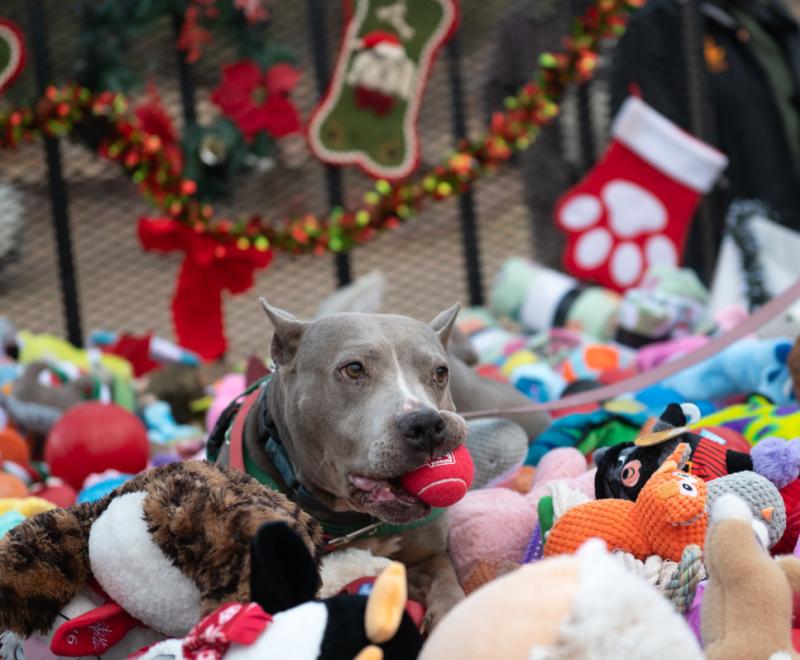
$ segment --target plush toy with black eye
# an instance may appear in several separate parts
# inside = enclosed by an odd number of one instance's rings
[[[670,404],[653,428],[653,432],[639,437],[633,442],[621,443],[607,449],[603,448],[595,452],[597,471],[595,479],[595,493],[597,498],[614,498],[635,501],[641,489],[650,477],[675,449],[679,443],[685,443],[692,449],[687,469],[690,473],[706,481],[741,471],[756,471],[774,482],[773,476],[776,449],[774,445],[755,446],[750,454],[730,449],[726,439],[706,429],[689,429],[687,425],[697,423],[700,411],[692,404]],[[784,471],[792,471],[795,479],[800,473],[800,465],[784,466]]]
[[[393,561],[378,577],[368,595],[342,594],[322,600],[313,600],[320,586],[316,562],[299,536],[283,522],[263,524],[252,543],[251,570],[251,603],[227,603],[206,617],[194,627],[187,637],[162,641],[129,658],[137,660],[222,660],[229,657],[238,660],[286,659],[299,660],[403,660],[416,658],[422,646],[421,635],[406,608],[406,577],[403,565]]]

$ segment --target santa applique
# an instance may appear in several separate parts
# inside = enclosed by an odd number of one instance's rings
[[[416,66],[409,57],[403,44],[399,37],[387,31],[377,30],[368,33],[356,41],[355,47],[358,52],[353,57],[345,82],[355,88],[355,96],[357,105],[362,108],[372,110],[377,116],[384,116],[392,111],[398,99],[409,101],[415,89]]]

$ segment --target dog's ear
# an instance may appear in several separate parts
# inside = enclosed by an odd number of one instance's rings
[[[446,348],[457,316],[460,309],[460,304],[456,303],[455,305],[441,312],[430,322],[430,326],[438,335],[442,343]]]
[[[260,303],[273,324],[274,330],[271,348],[271,356],[276,365],[286,364],[294,357],[302,336],[309,324],[298,320],[292,314],[269,304],[265,298],[260,298]]]
[[[250,599],[259,604],[268,614],[275,614],[306,602],[314,598],[320,586],[319,572],[315,561],[302,539],[284,522],[264,523],[258,530],[251,542],[251,554]]]

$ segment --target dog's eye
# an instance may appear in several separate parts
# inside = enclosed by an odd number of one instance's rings
[[[437,383],[442,384],[446,383],[448,379],[449,373],[449,369],[445,366],[441,366],[436,369],[434,375],[434,379]]]
[[[340,372],[352,379],[359,379],[365,375],[365,368],[363,364],[359,362],[351,362],[343,367]]]

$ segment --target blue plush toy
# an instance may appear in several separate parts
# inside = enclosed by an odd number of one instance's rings
[[[787,339],[745,339],[735,344],[713,357],[670,377],[661,383],[662,386],[677,391],[686,401],[723,399],[727,397],[757,393],[769,398],[774,404],[783,405],[795,401],[792,380],[786,361],[793,344]]]
[[[25,516],[16,511],[12,510],[0,516],[0,539],[9,531],[25,520]]]
[[[175,420],[169,404],[163,401],[155,401],[143,407],[142,416],[147,428],[148,439],[153,443],[162,445],[171,444],[180,440],[195,438],[199,437],[202,433],[199,429],[191,425],[180,425]]]
[[[134,475],[122,474],[121,475],[105,479],[85,488],[78,494],[76,503],[80,503],[93,502],[101,499],[128,481],[132,479]]]

